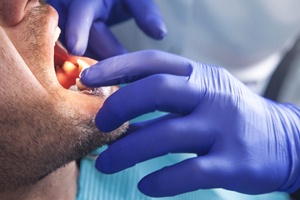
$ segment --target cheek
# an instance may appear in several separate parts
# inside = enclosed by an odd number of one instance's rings
[[[0,4],[0,13],[1,25],[4,26],[13,26],[17,24],[23,19],[24,15],[24,2],[21,4],[16,3],[13,1],[2,0],[2,1]],[[23,6],[23,10],[22,8]],[[12,14],[13,13],[15,14]]]
[[[36,6],[38,6],[40,5],[39,0],[1,0],[0,3],[0,17],[1,25],[5,27],[8,26],[10,26],[11,27],[16,25],[22,21],[27,11],[28,10]]]
[[[60,86],[58,83],[54,69],[53,59],[54,55],[54,46],[55,30],[57,26],[56,15],[52,8],[47,6],[45,7],[40,7],[34,10],[26,16],[21,23],[14,27],[6,28],[6,32],[12,42],[26,63],[29,68],[45,89],[53,89]]]

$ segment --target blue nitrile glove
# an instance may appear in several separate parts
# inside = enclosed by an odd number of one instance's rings
[[[153,0],[48,0],[46,1],[57,10],[59,14],[59,26],[62,30],[60,41],[66,46],[70,53],[77,55],[87,55],[96,59],[101,59],[120,54],[126,52],[125,48],[122,46],[107,27],[129,19],[133,17],[138,25],[146,34],[155,39],[162,39],[166,34],[166,28],[160,13]]]
[[[105,60],[86,70],[82,73],[82,80],[84,84],[94,87],[131,82],[114,93],[106,100],[96,117],[96,123],[99,129],[107,132],[116,128],[126,121],[145,113],[157,110],[171,113],[155,120],[132,125],[130,134],[110,145],[108,149],[99,156],[96,166],[103,173],[113,173],[131,167],[140,162],[170,153],[193,153],[195,157],[157,171],[143,178],[139,184],[139,188],[144,194],[155,197],[170,196],[203,188],[222,188],[250,194],[268,193],[274,191],[285,191],[290,192],[300,187],[300,164],[299,160],[300,150],[299,130],[300,126],[300,110],[291,104],[280,104],[261,97],[255,94],[221,67],[214,67],[195,62],[178,56],[156,51],[144,51],[118,56]]]

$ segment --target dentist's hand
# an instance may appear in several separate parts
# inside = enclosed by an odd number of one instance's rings
[[[86,55],[94,58],[98,60],[103,59],[108,57],[125,53],[126,49],[122,46],[110,31],[108,26],[110,26],[129,19],[133,17],[137,24],[146,34],[155,39],[162,39],[166,34],[166,28],[160,13],[153,0],[48,0],[46,1],[57,10],[59,14],[59,25],[62,31],[60,39],[63,44],[65,45],[69,52],[75,55]]]
[[[300,164],[299,160],[300,144],[300,132],[299,109],[290,104],[280,104],[263,98],[253,93],[245,86],[222,68],[197,63],[181,57],[157,51],[143,51],[110,58],[99,63],[84,71],[82,75],[82,80],[87,86],[97,87],[101,85],[107,85],[133,82],[121,88],[107,99],[96,117],[96,121],[98,128],[104,131],[110,131],[116,128],[126,121],[143,114],[157,110],[169,112],[166,116],[147,122],[132,125],[131,133],[113,144],[99,156],[96,166],[103,173],[114,173],[133,166],[140,162],[170,153],[194,153],[195,157],[157,171],[143,178],[139,184],[139,188],[144,194],[155,197],[170,196],[203,188],[223,188],[244,193],[255,194],[276,191],[293,191],[300,187]]]

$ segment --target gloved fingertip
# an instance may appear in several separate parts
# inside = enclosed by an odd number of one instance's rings
[[[161,40],[167,35],[167,30],[162,27],[159,27],[158,30],[155,31],[154,35],[154,39]]]
[[[89,72],[88,73],[89,69],[90,68],[85,68],[87,69],[83,69],[83,72],[82,70],[79,76],[82,82],[85,84],[88,82],[88,78],[86,77],[89,75],[87,75]]]
[[[106,155],[104,151],[103,153],[100,154],[97,159],[95,165],[96,169],[101,172],[106,174],[110,174],[112,173],[110,169],[111,169],[111,164],[110,160],[108,156],[104,156]]]
[[[108,112],[106,112],[100,109],[95,118],[95,123],[97,128],[103,133],[108,134],[115,129],[116,129],[115,126],[116,125],[114,120],[110,119],[111,117],[111,115],[106,115],[104,114]]]
[[[152,189],[157,187],[157,186],[152,184],[152,183],[148,181],[147,177],[145,178],[143,178],[138,184],[138,189],[139,191],[147,196],[154,197],[162,197],[154,190]]]
[[[87,76],[86,75],[87,71],[86,73],[87,69],[86,69],[82,71],[79,76],[80,81],[84,86],[91,87],[89,83],[89,79],[87,77],[86,79]]]
[[[85,69],[81,72],[80,77],[80,81],[86,86],[93,88],[99,87],[99,84],[98,86],[97,82],[99,79],[96,75],[96,71],[95,73],[92,67],[89,68]]]
[[[78,38],[74,35],[68,35],[67,39],[66,37],[66,42],[67,48],[69,52],[70,53],[74,55],[81,56],[85,53],[86,47],[86,45],[81,44],[81,43]]]
[[[153,17],[148,17],[147,22],[145,24],[141,24],[142,29],[145,30],[146,33],[153,38],[157,40],[160,40],[164,38],[167,34],[167,29],[163,21],[159,18],[156,17],[158,16],[151,16]]]
[[[155,31],[154,35],[155,39],[160,40],[164,38],[167,34],[167,29],[165,25],[164,24],[160,24]]]

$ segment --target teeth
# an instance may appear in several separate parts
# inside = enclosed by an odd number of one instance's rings
[[[76,81],[76,85],[78,89],[78,90],[82,91],[83,90],[92,90],[90,89],[81,82],[79,78],[77,78]]]
[[[62,67],[62,68],[67,75],[72,75],[70,74],[76,73],[77,69],[76,64],[75,66],[72,62],[68,61],[65,61]]]
[[[61,31],[61,30],[58,26],[55,31],[54,39],[54,43],[55,41],[56,43],[60,35]]]
[[[83,70],[90,67],[90,65],[84,61],[80,59],[77,59],[77,63],[79,67],[80,72],[84,71]],[[79,77],[81,77],[81,73],[79,75]]]
[[[80,82],[81,73],[83,70],[89,67],[90,67],[90,65],[84,61],[80,59],[77,59],[77,63],[79,68],[80,74],[79,73],[79,78],[76,79],[76,84],[79,90],[85,90],[89,89],[89,88],[82,84],[81,80]]]

